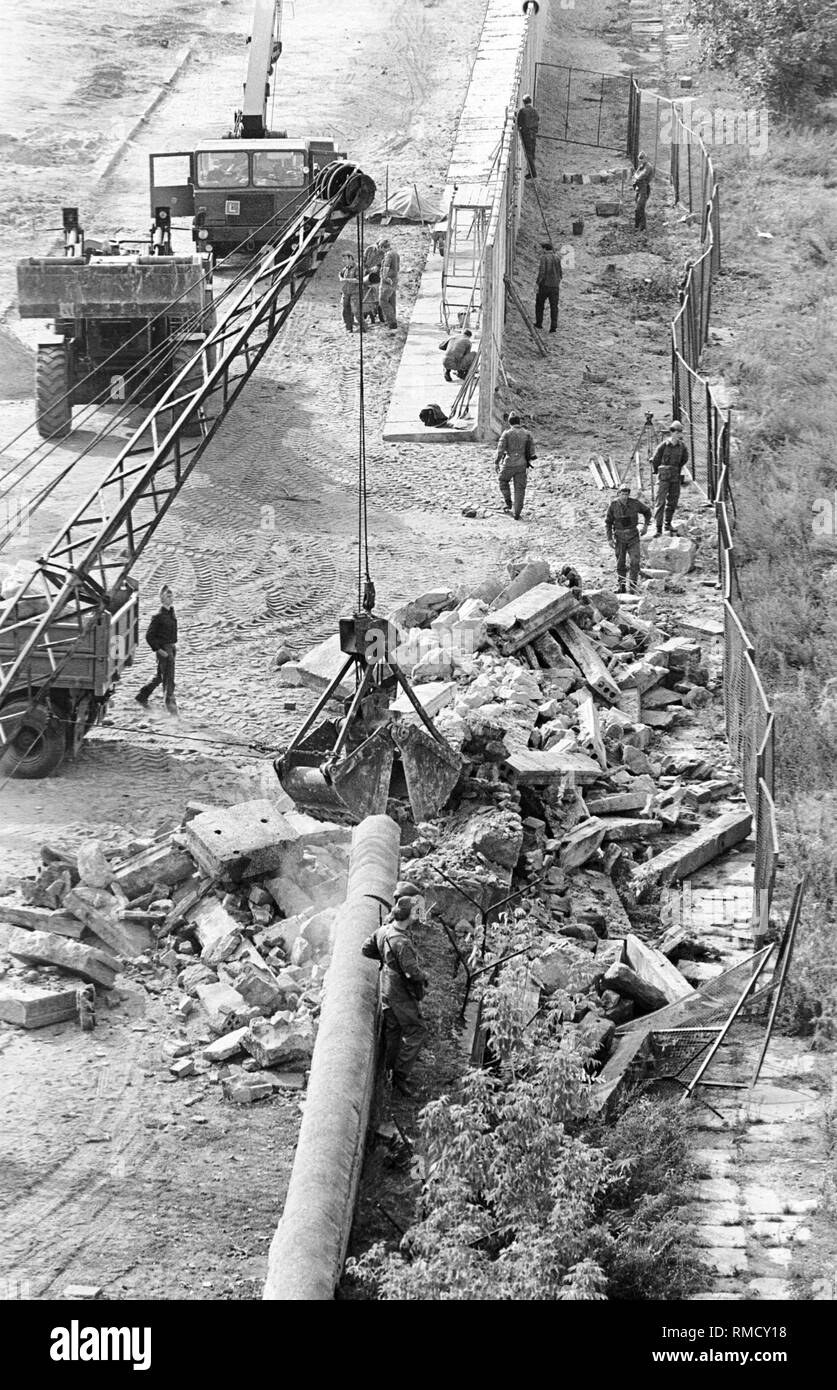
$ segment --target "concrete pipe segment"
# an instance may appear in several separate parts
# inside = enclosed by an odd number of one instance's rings
[[[303,1116],[283,1214],[271,1244],[264,1300],[332,1301],[341,1275],[352,1221],[374,1082],[378,967],[360,954],[361,942],[379,926],[382,902],[391,903],[398,872],[400,828],[385,814],[367,818],[354,830],[346,901],[335,920],[333,953],[326,979],[318,1034],[313,1056]]]

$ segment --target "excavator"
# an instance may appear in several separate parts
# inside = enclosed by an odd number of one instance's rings
[[[102,719],[124,670],[131,664],[140,634],[137,586],[130,573],[331,246],[348,223],[356,218],[361,251],[363,214],[375,197],[375,183],[351,162],[334,161],[321,170],[298,209],[213,303],[211,324],[201,312],[187,320],[166,351],[187,356],[98,483],[0,610],[0,776],[46,777],[80,749],[86,733]],[[375,594],[368,568],[368,541],[364,519],[359,554],[367,554],[367,572],[353,617],[340,621],[341,648],[346,657],[342,671],[275,766],[281,782],[300,807],[322,819],[358,821],[407,795],[415,819],[423,819],[447,799],[459,777],[461,762],[425,712],[395,658],[393,631],[374,611]],[[356,688],[340,720],[312,727],[349,668],[354,668]],[[392,708],[391,697],[400,687],[412,709],[406,716]],[[365,456],[361,465],[359,515],[366,516]]]
[[[216,258],[224,258],[236,250],[250,253],[269,242],[271,230],[303,192],[311,190],[321,169],[331,161],[345,157],[330,138],[289,137],[268,129],[268,104],[271,96],[270,79],[281,50],[282,0],[255,0],[242,107],[235,112],[233,128],[227,137],[208,142],[191,151],[156,153],[150,156],[151,210],[166,205],[175,217],[192,217],[192,236],[198,250],[211,250]]]

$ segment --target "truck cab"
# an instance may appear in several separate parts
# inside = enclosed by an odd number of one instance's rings
[[[266,244],[285,221],[294,216],[309,195],[318,172],[333,160],[345,158],[331,139],[262,138],[254,139],[222,139],[205,144],[195,151],[150,155],[151,209],[164,205],[170,207],[173,218],[192,217],[192,235],[198,250],[212,249],[218,258],[237,250],[248,254]]]

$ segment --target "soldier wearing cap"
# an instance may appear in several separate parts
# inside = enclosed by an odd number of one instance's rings
[[[534,107],[530,95],[524,95],[521,107],[518,111],[516,120],[519,134],[526,158],[528,168],[525,178],[536,178],[535,160],[537,135],[539,126],[539,114]]]
[[[386,921],[362,944],[362,955],[380,962],[381,972],[380,994],[384,1044],[385,1069],[391,1076],[393,1086],[405,1096],[414,1095],[409,1080],[411,1070],[426,1036],[426,1029],[419,1004],[427,988],[428,980],[418,961],[410,933],[412,922],[412,905],[419,890],[403,882],[397,886],[394,905]]]
[[[494,462],[505,511],[511,513],[514,519],[519,519],[522,512],[527,483],[527,472],[531,463],[536,457],[534,441],[531,432],[523,426],[520,415],[513,413],[508,416],[508,428],[500,435]],[[512,501],[512,487],[515,493]]]
[[[625,482],[620,487],[616,498],[609,505],[605,521],[607,539],[616,552],[618,589],[622,593],[626,588],[626,571],[629,565],[628,592],[636,592],[640,563],[640,535],[645,533],[651,518],[650,508],[644,503],[630,496],[630,486]],[[641,514],[643,519],[641,533],[638,525]]]
[[[681,482],[681,469],[688,462],[689,452],[682,439],[682,423],[678,420],[673,420],[663,440],[658,446],[651,459],[651,468],[657,484],[655,511],[656,536],[660,536],[664,529],[667,534],[673,534],[672,520],[679,501]]]
[[[560,285],[563,273],[560,257],[555,253],[552,241],[543,241],[541,245],[542,253],[540,258],[536,280],[535,323],[536,328],[542,328],[545,305],[549,302],[550,312],[550,332],[554,334],[557,330]]]

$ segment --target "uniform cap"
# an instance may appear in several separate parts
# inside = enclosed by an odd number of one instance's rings
[[[521,419],[519,415],[515,413],[513,413],[508,416],[508,421],[509,425],[517,425],[521,423]]]
[[[678,420],[673,420],[670,426],[670,431],[678,431],[682,432],[683,427],[681,422]]]
[[[396,901],[400,899],[415,896],[420,896],[420,889],[414,884],[406,880],[402,880],[396,883],[394,894],[394,898]]]
[[[630,493],[630,485],[625,483],[620,485],[618,489],[619,493]]]

